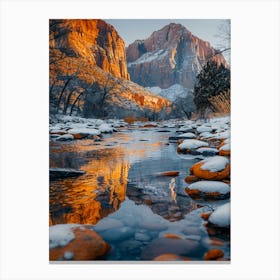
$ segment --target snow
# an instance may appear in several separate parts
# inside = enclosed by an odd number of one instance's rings
[[[200,168],[202,170],[208,170],[212,172],[216,172],[219,171],[224,170],[226,166],[229,162],[229,161],[226,157],[220,156],[214,156],[203,160],[202,163],[203,163]]]
[[[178,135],[181,137],[191,138],[195,138],[197,136],[193,133],[188,132],[190,133],[185,133]]]
[[[56,141],[69,141],[74,139],[73,135],[71,134],[66,134],[62,135],[56,138]]]
[[[50,226],[49,231],[49,248],[52,249],[58,246],[65,246],[75,238],[75,236],[72,230],[75,228],[79,227],[82,228],[82,226],[78,224],[57,224],[59,225]]]
[[[104,123],[100,125],[98,129],[100,131],[103,133],[112,133],[114,129],[111,125]]]
[[[208,193],[213,192],[218,192],[222,194],[226,194],[230,192],[230,186],[222,182],[216,181],[199,181],[189,185],[188,188],[192,190],[198,190],[202,192]]]
[[[230,137],[230,131],[229,130],[222,132],[218,133],[215,135],[214,136],[215,139],[226,139]]]
[[[205,152],[216,154],[214,153],[218,153],[218,149],[214,148],[201,147],[203,148],[199,148],[198,147],[197,152],[202,153],[207,153]]]
[[[218,150],[223,151],[229,151],[230,149],[230,144],[228,144],[230,143],[226,144],[219,148],[221,149]]]
[[[80,127],[82,128],[74,128],[69,130],[68,133],[71,134],[82,134],[95,135],[99,135],[102,133],[99,130],[91,128],[86,128]]]
[[[205,139],[214,137],[215,135],[209,132],[203,132],[201,133],[200,133],[199,137],[202,138],[204,138]]]
[[[228,227],[230,224],[230,203],[227,203],[223,205],[218,207],[210,216],[209,218],[209,222],[219,227]]]
[[[228,138],[224,140],[223,143],[225,144],[229,144],[230,142],[230,138]]]
[[[149,62],[154,60],[158,60],[162,58],[166,55],[166,51],[162,49],[161,49],[151,52],[144,53],[143,55],[136,60],[132,62],[128,63],[128,65],[126,66],[130,67],[137,64],[143,64],[141,63]]]
[[[179,146],[178,145],[179,149],[183,150],[190,149],[194,149],[204,146],[208,146],[210,145],[206,142],[198,140],[191,139],[188,139],[184,140]]]
[[[162,89],[159,87],[147,87],[145,88],[153,93],[161,96],[168,99],[173,102],[179,97],[184,98],[188,95],[189,89],[182,86],[183,85],[177,84],[175,84],[166,89]]]
[[[199,126],[201,127],[197,127],[197,129],[196,129],[198,133],[209,132],[213,131],[212,130],[212,128],[208,126]]]

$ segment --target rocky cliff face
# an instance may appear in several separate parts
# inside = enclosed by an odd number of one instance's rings
[[[87,116],[108,117],[122,117],[133,114],[140,117],[149,113],[160,112],[164,107],[167,112],[170,103],[167,99],[157,96],[140,86],[130,81],[127,66],[125,46],[123,39],[120,37],[114,27],[101,20],[50,20],[50,35],[49,39],[50,49],[50,102],[57,112],[62,111],[66,114],[71,113],[74,111],[83,115],[86,111]]]
[[[200,71],[203,64],[206,60],[213,55],[215,50],[211,47],[209,43],[202,40],[195,36],[183,26],[179,24],[172,23],[153,33],[150,37],[145,40],[138,40],[128,46],[127,51],[128,70],[130,74],[131,80],[145,87],[152,87],[157,86],[163,89],[168,88],[174,84],[178,84],[188,88],[192,88],[194,84],[196,75]],[[227,64],[223,56],[220,53],[213,58],[219,63]]]
[[[118,34],[114,27],[101,20],[51,20],[50,24],[55,35],[54,34],[53,46],[63,51],[68,55],[81,57],[87,59],[91,64],[99,67],[113,75],[120,78],[129,79],[129,75],[127,71],[125,47],[124,41]]]

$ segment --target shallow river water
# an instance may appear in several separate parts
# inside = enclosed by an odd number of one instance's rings
[[[175,134],[175,128],[141,128],[134,126],[130,126],[112,134],[106,135],[99,143],[89,139],[66,142],[50,141],[50,167],[61,167],[79,169],[85,171],[85,174],[79,177],[60,180],[51,180],[50,185],[50,225],[70,223],[85,224],[89,225],[95,230],[111,245],[112,249],[105,259],[110,260],[151,260],[159,253],[177,253],[198,261],[203,259],[204,253],[213,248],[219,248],[225,253],[224,258],[229,260],[230,252],[229,234],[219,233],[214,233],[205,226],[205,222],[200,216],[201,212],[206,212],[227,201],[200,201],[191,199],[184,190],[187,185],[183,180],[189,173],[189,168],[203,157],[197,157],[189,155],[179,155],[176,150],[178,143],[169,143],[168,137]],[[197,249],[191,252],[184,252],[184,245],[182,241],[194,241]],[[180,171],[179,177],[166,177],[159,174],[166,171]],[[169,236],[173,238],[160,238]]]

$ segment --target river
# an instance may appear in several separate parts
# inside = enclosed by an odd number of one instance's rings
[[[89,139],[76,140],[69,142],[50,141],[50,167],[56,167],[71,168],[83,170],[85,174],[77,178],[71,178],[50,181],[50,225],[72,223],[91,225],[112,247],[105,260],[130,260],[135,261],[152,259],[153,254],[160,246],[163,253],[168,253],[175,239],[194,240],[198,245],[198,252],[189,256],[193,260],[203,260],[203,254],[210,249],[217,248],[223,250],[225,259],[230,259],[230,247],[229,234],[213,234],[205,225],[205,221],[200,217],[201,213],[226,202],[226,200],[218,201],[199,201],[191,199],[184,190],[187,185],[183,179],[189,174],[189,168],[203,157],[201,156],[183,155],[177,153],[177,143],[168,142],[169,136],[174,135],[176,128],[142,127],[135,125],[130,125],[113,134],[106,134],[100,143]],[[161,173],[166,171],[177,171],[181,173],[177,177],[163,176]],[[158,238],[170,236],[171,243],[157,243]]]

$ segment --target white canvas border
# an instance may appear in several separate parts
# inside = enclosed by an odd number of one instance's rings
[[[0,270],[1,279],[133,279],[279,279],[279,91],[279,1],[101,1],[7,1],[1,1],[1,194],[1,255]],[[232,221],[231,264],[201,265],[147,265],[125,264],[88,265],[82,264],[56,265],[48,263],[48,56],[48,18],[232,18],[232,24],[232,205]]]

